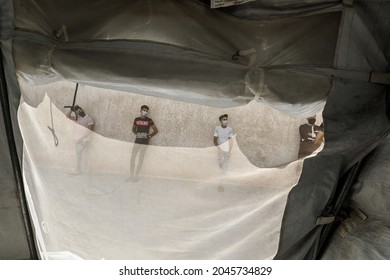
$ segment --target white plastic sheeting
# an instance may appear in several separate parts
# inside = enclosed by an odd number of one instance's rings
[[[304,117],[318,111],[318,106],[311,107],[311,102],[320,103],[325,101],[331,85],[329,76],[310,75],[290,68],[291,75],[283,75],[290,92],[300,94],[289,94],[289,100],[283,100],[285,89],[278,83],[272,83],[273,88],[263,95],[264,81],[269,75],[271,80],[277,71],[273,67],[301,65],[309,66],[332,67],[335,53],[341,13],[339,8],[291,17],[262,20],[245,20],[230,16],[217,10],[213,10],[197,1],[149,1],[117,1],[114,6],[109,0],[91,4],[84,3],[70,15],[66,13],[53,17],[64,3],[53,3],[46,1],[24,3],[16,6],[15,26],[21,29],[30,30],[51,36],[55,32],[66,29],[58,40],[14,40],[15,64],[26,79],[33,77],[32,83],[46,83],[62,78],[107,88],[219,107],[241,106],[257,98],[281,108],[281,102],[292,106],[283,108],[287,113]],[[316,90],[304,83],[318,84]],[[239,51],[242,55],[234,57]],[[88,5],[94,8],[87,10]]]
[[[24,172],[29,202],[42,258],[127,259],[271,259],[277,253],[281,223],[288,193],[297,182],[302,168],[302,160],[274,168],[259,168],[251,164],[235,142],[227,174],[222,174],[217,164],[215,147],[202,148],[149,146],[139,182],[128,181],[130,155],[133,144],[93,134],[88,152],[84,156],[83,173],[76,176],[72,174],[76,158],[72,130],[75,124],[53,105],[47,96],[36,109],[23,102],[19,109],[19,120],[24,142]],[[47,127],[51,127],[50,116],[55,120],[56,136],[60,141],[57,147],[53,142],[53,135]],[[223,191],[218,188],[222,181]],[[256,134],[256,126],[251,133]]]

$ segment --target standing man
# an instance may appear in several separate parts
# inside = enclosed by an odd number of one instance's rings
[[[224,114],[219,117],[220,125],[215,128],[214,135],[214,143],[218,150],[218,159],[219,167],[221,168],[222,172],[220,180],[220,184],[217,189],[222,192],[223,190],[222,181],[227,169],[229,159],[230,159],[233,142],[231,138],[233,135],[233,130],[228,124],[228,114]]]
[[[154,123],[152,119],[148,117],[149,111],[149,107],[146,105],[142,105],[140,110],[141,114],[140,117],[135,118],[133,124],[132,131],[136,136],[135,143],[132,151],[130,163],[130,177],[132,181],[138,181],[138,176],[142,167],[147,145],[149,144],[149,139],[158,133],[158,130]],[[135,164],[135,160],[138,153],[139,153],[139,159],[135,174],[134,175]],[[151,126],[154,132],[149,133]]]
[[[93,130],[94,126],[94,121],[92,117],[86,114],[80,106],[76,105],[73,109],[75,116],[71,116],[72,110],[69,111],[66,115],[68,118],[76,122],[76,126],[74,132],[74,140],[76,144],[76,164],[75,175],[80,174],[82,170],[82,162],[83,154],[88,145],[90,141],[90,135]]]
[[[316,125],[315,124],[316,120],[316,116],[315,115],[307,118],[307,124],[302,124],[299,128],[300,138],[300,147],[298,155],[298,158],[302,158],[307,156],[311,154],[319,147],[321,143],[317,143],[316,138],[319,133],[323,131],[323,130],[320,126]]]

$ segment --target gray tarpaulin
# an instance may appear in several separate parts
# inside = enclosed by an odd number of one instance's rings
[[[385,142],[373,152],[369,156],[365,163],[365,167],[352,187],[350,197],[345,203],[343,211],[343,219],[329,243],[329,246],[322,257],[324,259],[350,259],[352,255],[354,259],[390,259],[390,253],[388,248],[390,236],[389,223],[389,205],[388,201],[389,189],[389,174],[388,170],[390,162],[390,139],[388,136]]]
[[[352,180],[357,165],[386,138],[390,127],[386,111],[386,85],[370,83],[370,72],[385,72],[388,68],[389,50],[388,1],[324,1],[292,1],[260,0],[220,9],[210,9],[208,1],[187,0],[111,1],[48,1],[2,0],[1,5],[1,46],[3,66],[2,92],[1,155],[0,187],[2,248],[0,258],[31,258],[36,244],[39,257],[45,259],[293,259],[317,258],[330,227],[317,222],[347,211],[338,211],[348,185],[345,178]],[[129,163],[134,140],[131,130],[132,123],[142,104],[149,104],[151,116],[159,129],[147,150],[139,182],[128,181]],[[84,158],[82,175],[72,173],[76,161],[74,133],[79,127],[64,116],[72,102],[76,84],[79,84],[76,101],[94,119],[95,125]],[[212,139],[219,114],[228,113],[234,132],[232,153],[228,168],[221,173]],[[299,141],[298,126],[315,113],[318,125],[324,122],[325,142],[312,156],[298,160]],[[381,216],[359,207],[365,196],[362,192],[357,203],[353,203],[352,215],[381,222]],[[362,258],[350,252],[339,254],[331,245],[326,258]],[[372,253],[365,258],[386,258],[387,254],[371,246]],[[17,243],[13,253],[8,248]]]

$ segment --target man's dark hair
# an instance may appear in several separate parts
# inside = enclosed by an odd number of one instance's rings
[[[149,110],[149,107],[146,105],[142,105],[141,108],[141,110],[145,109]]]
[[[228,115],[226,114],[224,114],[219,117],[219,121],[220,121],[224,118],[226,118],[224,117],[228,118]]]

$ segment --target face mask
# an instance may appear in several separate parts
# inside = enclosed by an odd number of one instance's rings
[[[316,120],[314,119],[309,119],[308,122],[310,124],[315,124]]]
[[[222,121],[222,125],[225,126],[229,123],[228,122],[226,119],[226,121]]]
[[[147,116],[148,114],[148,112],[143,110],[141,112],[142,116]]]

